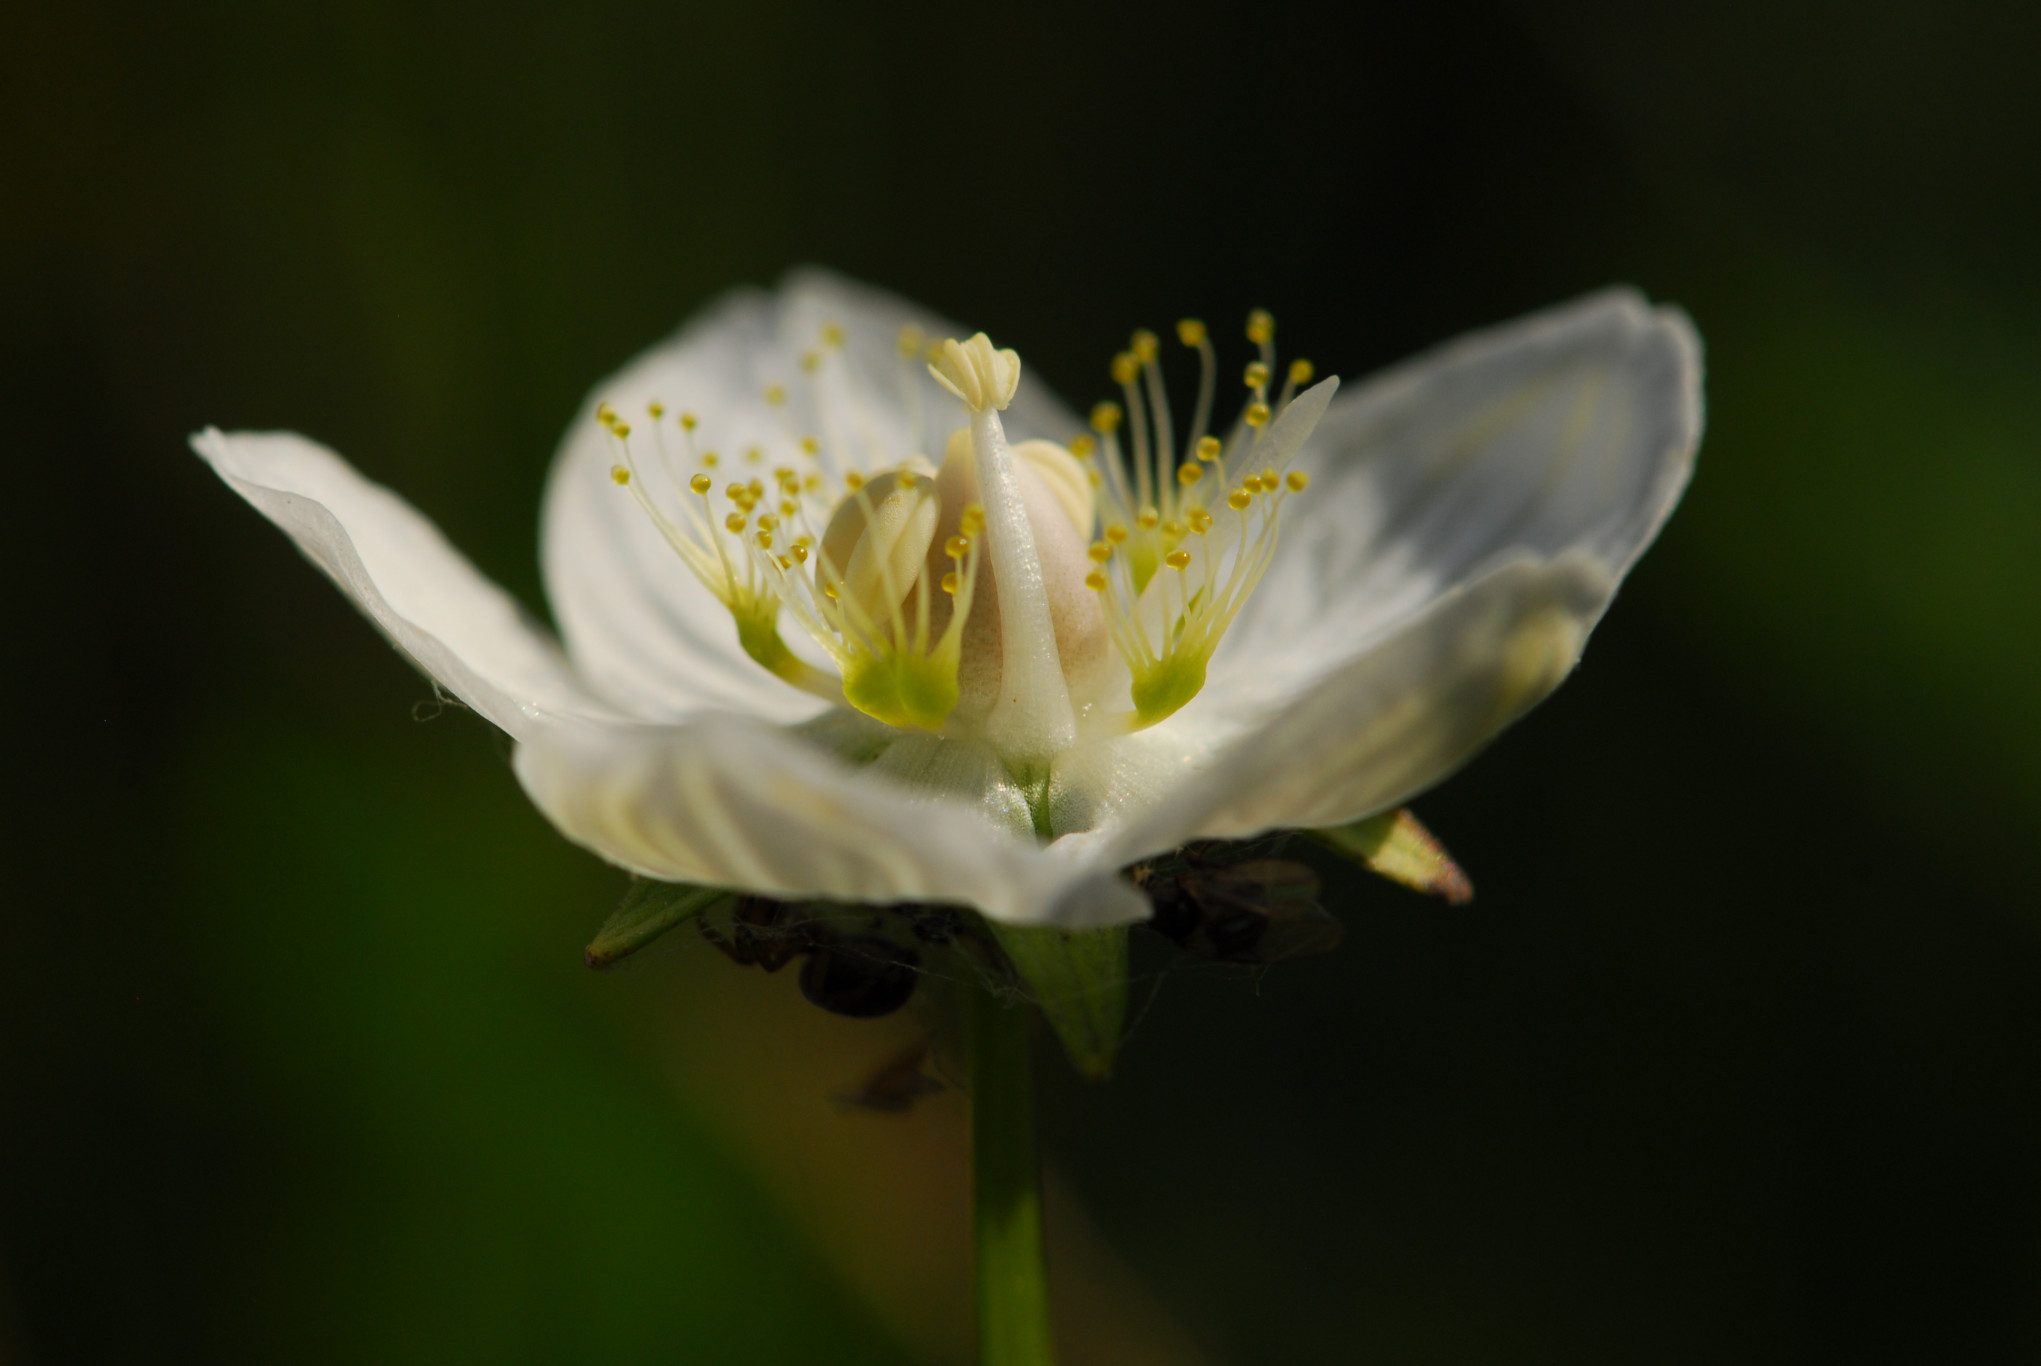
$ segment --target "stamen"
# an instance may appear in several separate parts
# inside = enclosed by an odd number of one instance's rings
[[[597,421],[608,431],[621,458],[611,467],[611,479],[629,493],[662,536],[709,591],[732,613],[741,647],[757,663],[796,687],[832,699],[839,695],[835,682],[792,654],[777,632],[779,599],[746,562],[742,576],[707,513],[707,495],[712,485],[706,473],[693,475],[686,486],[703,505],[698,510],[681,496],[682,521],[666,512],[640,475],[630,441],[632,428],[605,402],[596,411]],[[724,531],[734,536],[743,531],[748,510],[741,506],[724,520]],[[663,460],[662,464],[670,478],[674,472]],[[678,478],[671,480],[678,496]]]
[[[1189,436],[1201,459],[1204,443],[1210,439],[1207,434],[1215,392],[1216,358],[1205,324],[1201,320],[1187,319],[1178,323],[1179,340],[1186,346],[1196,349],[1200,356],[1200,384]]]
[[[1133,423],[1132,460],[1124,460],[1113,438],[1123,416],[1119,405],[1102,404],[1091,421],[1106,447],[1096,464],[1102,475],[1102,531],[1088,553],[1095,566],[1084,579],[1105,606],[1109,634],[1130,669],[1133,709],[1121,722],[1130,731],[1158,723],[1189,701],[1203,686],[1207,662],[1273,559],[1280,505],[1308,485],[1303,471],[1282,472],[1322,413],[1332,386],[1320,385],[1308,403],[1296,393],[1315,373],[1307,361],[1292,362],[1273,405],[1269,386],[1276,372],[1273,317],[1258,309],[1248,317],[1247,336],[1259,353],[1241,372],[1249,396],[1225,441],[1208,431],[1217,363],[1205,326],[1194,318],[1178,323],[1178,340],[1200,353],[1201,385],[1191,431],[1174,479],[1162,479],[1164,452],[1169,451],[1169,411],[1152,334],[1139,331],[1112,367]],[[1146,434],[1151,421],[1156,434],[1154,479],[1150,480]],[[1229,518],[1223,527],[1211,511],[1222,504]],[[1146,380],[1137,393],[1135,374]]]

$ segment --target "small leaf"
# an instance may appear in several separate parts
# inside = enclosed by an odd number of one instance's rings
[[[1128,938],[1126,925],[1072,932],[1049,928],[1012,926],[989,922],[999,943],[1020,976],[1023,988],[1042,1010],[1079,1072],[1096,1081],[1110,1075],[1124,1025],[1128,990]]]
[[[648,879],[635,880],[614,912],[609,916],[585,951],[585,960],[590,968],[605,968],[623,960],[675,926],[714,907],[732,895],[727,889]]]
[[[1347,825],[1309,831],[1313,837],[1378,874],[1407,887],[1439,897],[1456,906],[1473,900],[1473,885],[1435,837],[1406,809],[1394,810]]]

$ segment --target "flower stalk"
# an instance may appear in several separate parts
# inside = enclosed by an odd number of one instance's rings
[[[1042,1238],[1041,1177],[1034,1118],[1028,1009],[976,991],[966,993],[966,1026],[971,1066],[971,1109],[976,1320],[980,1366],[1051,1366],[1055,1358],[1050,1330]]]

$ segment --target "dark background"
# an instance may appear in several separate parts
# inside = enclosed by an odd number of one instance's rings
[[[1622,279],[1689,308],[1709,346],[1709,426],[1695,486],[1560,695],[1417,808],[1473,873],[1481,899],[1458,911],[1327,868],[1346,945],[1258,978],[1171,969],[1147,978],[1118,1079],[1098,1087],[1046,1066],[1058,1313],[1070,1362],[2001,1362],[2041,1357],[2041,908],[2028,882],[2041,816],[2041,109],[2033,77],[2041,10],[2023,3],[1501,3],[1304,10],[1078,6],[205,4],[150,9],[0,2],[0,579],[6,598],[0,980],[0,1361],[958,1361],[967,1350],[957,1103],[945,1097],[905,1122],[838,1113],[827,1101],[909,1026],[832,1020],[684,938],[625,974],[589,974],[578,956],[623,880],[553,836],[521,800],[494,734],[463,712],[413,721],[428,687],[183,446],[199,425],[296,427],[425,508],[482,567],[537,607],[534,510],[553,442],[589,386],[725,287],[819,260],[989,329],[1076,404],[1105,396],[1104,362],[1133,326],[1275,309],[1287,349],[1351,377],[1459,332]]]

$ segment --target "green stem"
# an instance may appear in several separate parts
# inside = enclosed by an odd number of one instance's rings
[[[980,1366],[1054,1366],[1043,1256],[1040,1169],[1036,1145],[1030,1065],[1029,1010],[975,991],[966,993],[970,1045],[976,1310]]]

